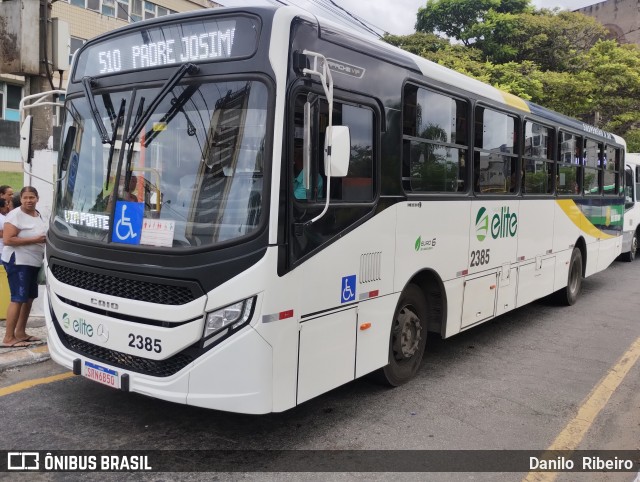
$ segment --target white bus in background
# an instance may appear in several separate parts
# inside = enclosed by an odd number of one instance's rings
[[[265,8],[211,9],[136,23],[87,42],[78,52],[69,80],[51,226],[48,234],[46,315],[51,359],[80,375],[115,388],[185,404],[244,413],[281,412],[372,371],[393,387],[409,381],[420,368],[428,330],[447,338],[554,292],[569,306],[577,301],[583,278],[603,270],[621,254],[624,199],[621,192],[625,142],[617,136],[556,113],[381,42],[370,40],[290,5]]]
[[[629,262],[634,260],[636,256],[638,248],[638,239],[640,239],[640,153],[627,153],[625,164],[625,208],[623,234],[623,241],[621,258]]]

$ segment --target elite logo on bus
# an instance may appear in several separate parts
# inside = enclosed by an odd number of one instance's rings
[[[517,230],[517,214],[511,213],[508,206],[504,206],[490,218],[485,207],[481,207],[476,216],[476,236],[478,241],[482,241],[489,235],[494,239],[510,237],[515,237]]]

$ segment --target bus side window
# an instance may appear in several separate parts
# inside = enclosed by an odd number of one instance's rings
[[[474,172],[476,184],[476,193],[505,193],[514,192],[513,188],[517,189],[518,175],[511,176],[517,168],[518,150],[518,137],[516,127],[519,122],[515,117],[490,109],[479,106],[476,109],[476,144],[474,148]]]
[[[626,166],[625,171],[625,206],[627,209],[633,206],[634,202],[634,191],[635,185],[633,181],[633,172],[631,166]]]
[[[404,89],[403,112],[403,168],[402,175],[403,187],[406,192],[423,193],[446,193],[463,192],[467,190],[466,174],[467,170],[468,105],[466,101],[413,85],[407,84]]]
[[[374,111],[366,106],[355,106],[335,101],[332,122],[333,126],[342,125],[349,127],[351,140],[351,155],[348,174],[345,178],[333,177],[330,182],[331,199],[336,201],[359,202],[371,202],[374,198]],[[328,124],[328,103],[322,97],[312,110],[311,117],[311,152],[310,185],[314,187],[308,191],[304,190],[302,165],[303,151],[303,133],[304,127],[303,106],[307,98],[306,94],[296,97],[296,107],[294,131],[293,160],[293,184],[294,198],[299,201],[320,202],[326,199],[327,177],[324,168],[324,151],[325,135]]]

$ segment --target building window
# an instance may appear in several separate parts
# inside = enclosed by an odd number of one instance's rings
[[[129,0],[118,0],[118,2],[116,6],[117,8],[117,17],[120,19],[127,21],[129,20]]]
[[[22,86],[0,83],[0,118],[6,120],[19,122],[20,118],[19,111],[19,105],[22,98]]]
[[[152,2],[144,0],[67,0],[69,4],[88,9],[101,13],[106,16],[114,17],[125,21],[134,22],[140,21],[144,19],[151,19],[177,13],[176,11],[157,5]]]
[[[71,65],[74,53],[86,42],[84,39],[82,39],[74,37],[70,37],[70,47],[69,64]]]
[[[131,9],[131,21],[133,22],[140,21],[142,20],[143,4],[143,0],[132,0]]]
[[[150,2],[146,1],[145,2],[145,14],[144,16],[145,20],[148,19],[152,19],[156,17],[156,5]]]
[[[116,7],[115,0],[102,0],[102,14],[106,15],[107,16],[115,17],[116,15]]]

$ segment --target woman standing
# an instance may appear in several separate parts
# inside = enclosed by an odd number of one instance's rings
[[[38,295],[37,275],[43,261],[47,226],[36,208],[39,197],[36,189],[31,186],[25,186],[20,192],[21,206],[13,210],[6,216],[3,235],[4,245],[1,258],[8,276],[11,295],[11,301],[7,310],[5,335],[1,347],[24,347],[42,341],[26,333],[26,326],[33,301]]]

